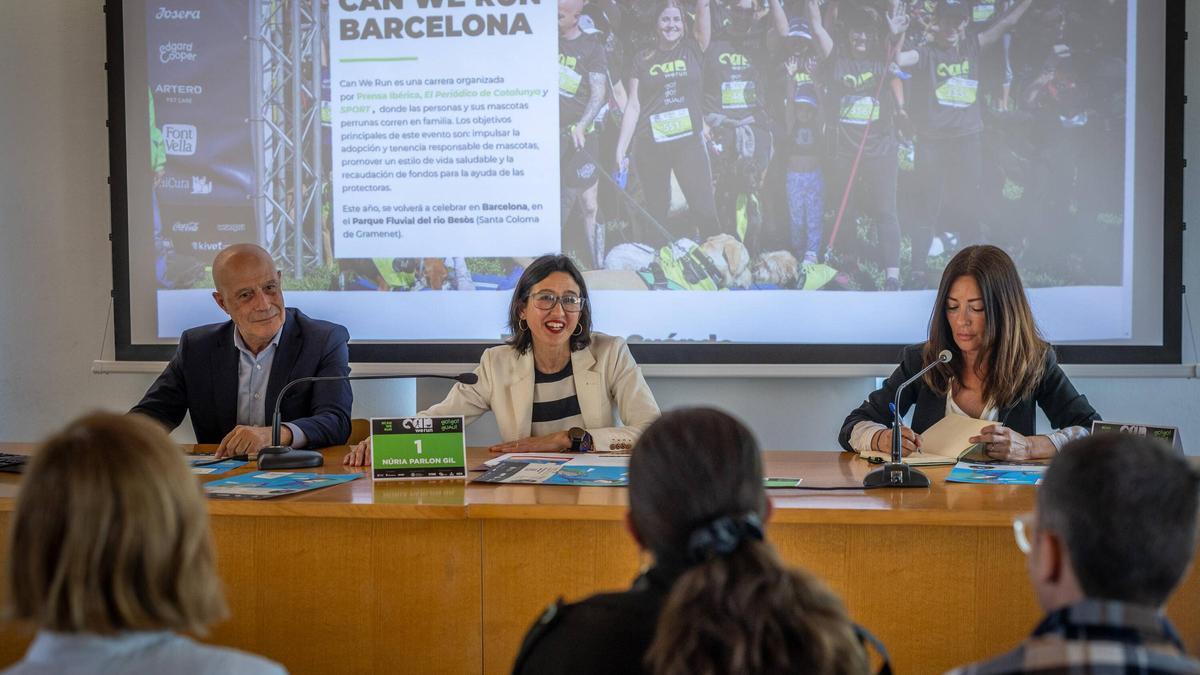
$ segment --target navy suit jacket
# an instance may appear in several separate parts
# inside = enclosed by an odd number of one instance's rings
[[[1080,425],[1090,430],[1091,422],[1101,419],[1084,396],[1078,393],[1058,364],[1054,350],[1048,348],[1042,380],[1032,396],[998,412],[1001,423],[1026,436],[1036,434],[1036,405],[1044,411],[1053,428],[1058,429]],[[894,399],[896,388],[925,367],[922,344],[906,346],[899,366],[885,382],[882,388],[876,391],[845,419],[839,435],[839,442],[845,450],[851,451],[850,437],[855,425],[863,420],[891,426],[892,415],[888,406]],[[899,414],[903,417],[912,405],[916,405],[911,427],[919,435],[945,417],[946,400],[944,395],[938,396],[922,378],[906,387],[901,396]]]
[[[186,413],[190,412],[197,443],[219,443],[236,425],[239,352],[234,343],[234,323],[227,321],[189,329],[183,333],[175,355],[141,400],[130,412],[144,414],[173,429],[181,423]],[[348,333],[345,326],[309,318],[297,309],[289,308],[270,373],[264,405],[264,418],[269,425],[280,389],[291,380],[309,376],[348,375]],[[344,444],[351,432],[350,413],[353,393],[348,381],[300,384],[288,391],[281,406],[282,421],[294,424],[303,431],[311,448]]]

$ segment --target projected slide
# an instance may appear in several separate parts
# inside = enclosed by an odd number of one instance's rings
[[[629,0],[327,0],[300,3],[251,0],[158,0],[126,7],[125,29],[141,31],[126,71],[126,89],[149,92],[147,126],[128,130],[130,141],[130,230],[130,259],[155,261],[132,269],[133,336],[147,342],[175,339],[187,327],[224,318],[211,299],[211,258],[223,246],[247,240],[267,247],[280,263],[289,304],[346,325],[356,341],[496,341],[503,338],[509,292],[529,260],[547,252],[565,252],[586,271],[598,330],[649,341],[821,344],[894,344],[922,340],[941,270],[962,246],[986,242],[1004,247],[1018,264],[1042,329],[1053,342],[1133,342],[1139,297],[1162,298],[1154,266],[1161,258],[1161,181],[1139,194],[1135,177],[1148,165],[1161,174],[1161,136],[1138,132],[1136,117],[1149,109],[1161,124],[1162,96],[1139,111],[1138,6],[1134,0],[687,0],[669,4]]]

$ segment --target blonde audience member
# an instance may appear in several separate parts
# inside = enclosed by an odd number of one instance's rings
[[[74,421],[45,442],[30,462],[18,495],[11,533],[8,573],[9,616],[35,625],[39,631],[23,660],[4,672],[8,674],[140,673],[273,675],[286,672],[277,663],[235,650],[199,644],[178,632],[203,633],[206,627],[229,614],[218,581],[206,510],[199,485],[190,472],[179,449],[160,426],[140,416],[93,414]]]

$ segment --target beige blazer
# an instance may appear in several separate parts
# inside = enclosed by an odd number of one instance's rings
[[[581,413],[596,450],[613,451],[630,449],[643,430],[661,414],[649,388],[623,339],[593,332],[590,346],[572,353],[572,370]],[[429,416],[464,416],[467,425],[489,410],[494,412],[503,441],[510,442],[530,436],[534,389],[534,359],[531,349],[522,355],[508,345],[501,345],[485,351],[475,372],[479,381],[473,385],[456,383],[443,401],[417,414]],[[618,413],[623,426],[615,426],[614,412]]]

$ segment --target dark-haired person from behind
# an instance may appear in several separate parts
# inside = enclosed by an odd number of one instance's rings
[[[7,557],[7,616],[38,628],[37,636],[20,662],[2,672],[6,675],[77,675],[103,673],[198,675],[281,675],[286,671],[277,663],[232,649],[203,645],[179,633],[203,634],[208,626],[229,616],[220,585],[202,490],[185,461],[183,453],[161,426],[141,417],[99,413],[77,419],[42,444],[30,462],[15,503]]]
[[[653,564],[628,591],[594,596],[576,604],[553,604],[528,632],[514,667],[514,675],[557,673],[653,673],[657,675],[803,673],[816,674],[867,673],[868,662],[853,625],[837,597],[810,574],[784,566],[762,532],[771,510],[764,489],[760,449],[749,429],[727,414],[713,409],[697,408],[671,411],[645,430],[630,461],[628,529],[640,548],[653,556]]]
[[[463,416],[468,424],[490,410],[495,416],[502,441],[489,449],[494,452],[629,451],[643,429],[659,416],[659,408],[624,340],[592,331],[592,312],[584,277],[572,260],[564,255],[545,255],[528,264],[514,289],[507,318],[512,336],[505,344],[486,350],[474,372],[479,378],[475,385],[456,383],[443,401],[417,414],[424,416]],[[344,462],[356,467],[370,462],[369,439],[352,447]],[[618,414],[624,426],[614,426],[614,414]]]
[[[1189,567],[1196,550],[1198,509],[1200,505],[1200,472],[1165,444],[1148,437],[1107,433],[1069,443],[1052,462],[1037,493],[1036,512],[1014,518],[1015,541],[1026,555],[1026,568],[1040,604],[1047,614],[1024,643],[1005,655],[953,671],[955,675],[1001,675],[1027,673],[1143,674],[1200,673],[1200,661],[1187,657],[1183,643],[1164,613],[1166,603]]]
[[[990,458],[1014,461],[1050,458],[1070,440],[1088,435],[1092,422],[1100,418],[1084,396],[1078,393],[1058,364],[1052,348],[1040,335],[1014,262],[1002,249],[989,245],[969,246],[957,253],[944,270],[930,319],[928,341],[904,349],[901,363],[885,383],[845,419],[838,440],[845,450],[857,452],[873,451],[887,452],[891,445],[892,403],[899,385],[936,360],[941,351],[950,350],[952,360],[933,369],[903,391],[898,412],[903,417],[911,406],[916,405],[911,427],[902,427],[904,456],[921,447],[921,434],[950,413],[991,421],[971,443],[982,443]],[[1035,434],[1035,405],[1042,409],[1055,431],[1047,435]]]

